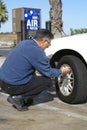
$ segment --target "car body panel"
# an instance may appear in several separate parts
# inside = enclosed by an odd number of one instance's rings
[[[50,55],[52,56],[57,52],[61,50],[67,50],[65,49],[70,50],[71,50],[76,52],[81,55],[86,62],[87,62],[87,44],[86,46],[87,42],[87,33],[83,33],[85,34],[80,34],[69,36],[64,37],[55,39],[52,40],[51,45],[50,47],[45,50],[47,56],[51,56]]]

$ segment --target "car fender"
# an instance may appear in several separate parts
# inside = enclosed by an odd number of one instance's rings
[[[87,33],[83,34],[80,34],[69,36],[64,37],[60,38],[53,39],[51,42],[51,46],[45,50],[46,55],[49,57],[49,56],[52,57],[55,53],[60,51],[63,50],[63,51],[66,50],[72,50],[72,51],[77,53],[82,57],[84,57],[82,58],[86,61],[84,62],[87,62],[87,46],[86,48],[87,44],[86,46],[87,42]]]

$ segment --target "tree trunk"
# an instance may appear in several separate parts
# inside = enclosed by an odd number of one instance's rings
[[[62,15],[62,4],[61,0],[49,0],[50,6],[50,16],[51,26],[51,30],[54,35],[54,37],[61,37],[62,35],[63,32],[64,34],[63,28]]]

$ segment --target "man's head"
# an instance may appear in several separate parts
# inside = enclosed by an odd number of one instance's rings
[[[49,30],[43,29],[41,29],[37,31],[34,38],[38,43],[38,44],[43,50],[49,47],[50,45],[51,40],[55,37],[53,35]]]

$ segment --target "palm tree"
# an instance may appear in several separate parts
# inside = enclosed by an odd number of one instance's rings
[[[5,23],[8,19],[8,12],[6,8],[6,6],[2,0],[0,0],[0,27],[1,29],[1,24]]]
[[[60,36],[65,35],[64,30],[63,32],[63,27],[62,14],[62,1],[60,0],[49,0],[50,6],[50,16],[51,26],[51,30],[54,35],[54,37],[62,37]]]

